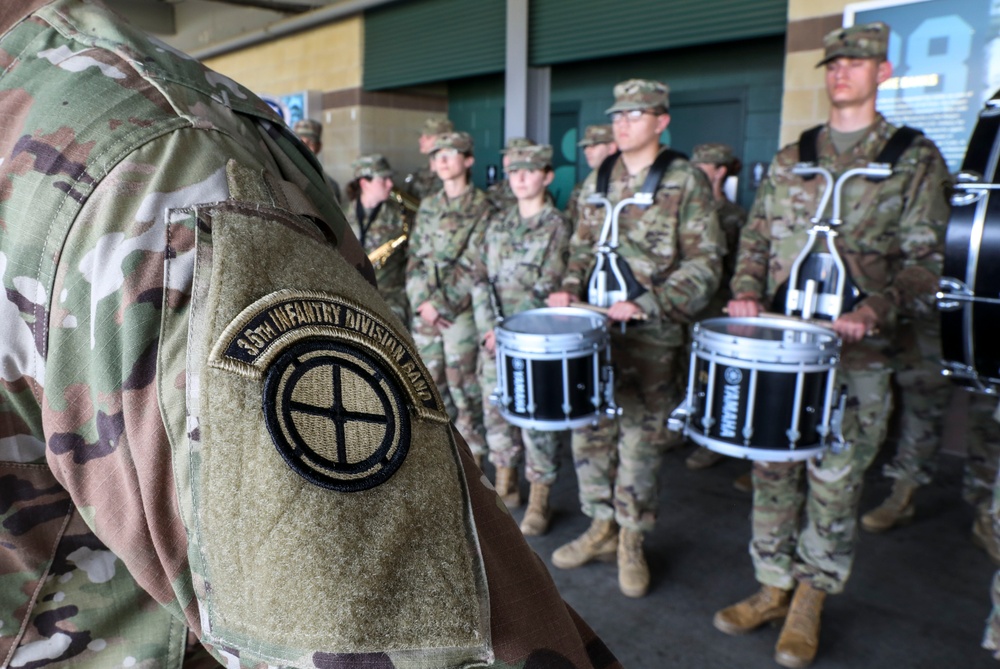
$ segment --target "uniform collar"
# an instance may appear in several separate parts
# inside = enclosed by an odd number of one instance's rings
[[[44,5],[50,4],[54,0],[6,0],[0,4],[0,36],[6,35],[15,25]]]

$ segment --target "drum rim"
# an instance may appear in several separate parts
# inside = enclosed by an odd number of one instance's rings
[[[522,311],[495,326],[495,332],[498,349],[528,353],[541,353],[590,351],[605,346],[609,340],[607,322],[603,317],[589,310],[577,307],[547,307]],[[504,327],[504,323],[529,315],[544,315],[586,318],[593,326],[590,330],[580,332],[549,334],[530,333],[513,331]]]
[[[701,351],[708,351],[716,356],[743,362],[758,362],[780,364],[798,364],[804,362],[825,365],[837,365],[842,344],[840,338],[831,330],[825,327],[789,318],[759,316],[755,317],[725,317],[708,319],[695,324],[692,335],[692,354]],[[703,325],[722,322],[732,325],[773,326],[777,329],[790,330],[815,335],[823,340],[810,343],[767,340],[709,330]]]
[[[797,462],[807,460],[824,452],[828,447],[821,444],[791,449],[759,448],[757,447],[739,446],[709,437],[689,426],[684,429],[685,436],[698,445],[718,453],[732,457],[753,461],[772,462]]]

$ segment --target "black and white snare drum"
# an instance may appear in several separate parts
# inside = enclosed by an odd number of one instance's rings
[[[694,325],[687,398],[671,415],[669,429],[680,431],[697,444],[729,456],[765,461],[796,461],[808,459],[841,440],[840,435],[843,395],[836,387],[836,372],[841,346],[840,339],[829,329],[792,318],[760,317],[756,318],[714,318]]]
[[[595,423],[603,415],[618,416],[613,394],[613,373],[610,363],[610,341],[605,317],[585,309],[569,307],[533,309],[507,318],[496,328],[496,358],[498,385],[491,398],[504,419],[517,426],[546,431],[557,431]]]
[[[944,374],[970,389],[995,395],[1000,389],[1000,349],[996,334],[1000,329],[1000,193],[996,192],[1000,187],[1000,91],[981,110],[958,177],[946,236],[944,266],[937,301],[941,319],[941,337]]]

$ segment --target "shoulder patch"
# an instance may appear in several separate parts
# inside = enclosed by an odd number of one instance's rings
[[[412,346],[385,319],[356,302],[324,293],[283,290],[270,294],[250,305],[229,324],[209,355],[208,364],[262,382],[262,405],[266,427],[279,454],[294,471],[313,484],[342,492],[360,491],[382,484],[401,466],[409,447],[411,412],[415,419],[444,423],[449,421],[436,387]]]

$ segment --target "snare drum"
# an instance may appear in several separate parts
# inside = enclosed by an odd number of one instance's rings
[[[690,370],[686,400],[671,414],[669,429],[680,431],[697,444],[729,456],[765,461],[796,461],[808,459],[840,439],[840,422],[844,394],[836,390],[836,372],[841,346],[840,339],[829,329],[792,318],[777,317],[713,318],[694,325]]]
[[[496,358],[498,385],[491,398],[503,418],[516,426],[545,431],[563,430],[596,423],[602,415],[618,415],[613,394],[613,374],[610,363],[610,341],[605,317],[585,309],[568,307],[535,309],[519,313],[506,319],[496,327]]]
[[[944,374],[971,389],[991,394],[1000,390],[1000,350],[995,335],[1000,325],[1000,194],[996,194],[1000,182],[1000,91],[982,109],[959,173],[946,235],[944,264],[937,303],[941,318],[941,337]]]

